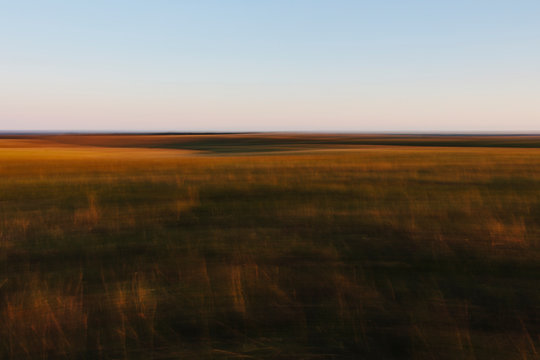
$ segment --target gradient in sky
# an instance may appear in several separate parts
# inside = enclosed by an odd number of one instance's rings
[[[502,131],[519,132],[540,131],[540,1],[506,0],[380,0],[376,1],[300,0],[183,0],[122,1],[116,0],[0,1],[0,130],[121,131],[325,131],[446,132]]]

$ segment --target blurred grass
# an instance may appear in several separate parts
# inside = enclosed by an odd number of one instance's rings
[[[111,146],[111,139],[79,139],[80,145],[66,144],[74,139],[1,139],[0,168],[0,359],[60,358],[219,358],[318,359],[322,358],[427,359],[536,359],[540,344],[540,153],[538,149],[435,147],[355,147],[295,145],[296,152],[250,154],[254,143],[236,142],[236,153],[200,154],[183,150],[128,148],[147,140],[133,136]],[[157,137],[152,148],[165,141]]]
[[[265,133],[211,134],[183,134],[167,133],[165,134],[109,134],[33,135],[0,135],[0,139],[15,139],[20,143],[33,146],[58,145],[79,145],[109,147],[114,147],[178,149],[202,151],[215,154],[252,153],[299,150],[313,150],[343,148],[366,146],[469,147],[518,148],[540,148],[540,135],[462,135],[420,134],[415,135],[369,134],[317,134]],[[9,142],[4,141],[0,146],[8,146]]]

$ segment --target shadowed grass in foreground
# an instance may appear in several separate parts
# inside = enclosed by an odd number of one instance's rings
[[[539,149],[371,147],[339,149],[328,145],[316,151],[219,156],[167,149],[155,149],[67,145],[55,145],[44,138],[32,143],[4,140],[0,156],[0,358],[219,358],[318,359],[322,358],[495,359],[534,359],[539,356],[540,252],[540,155]],[[247,152],[250,144],[236,144]]]

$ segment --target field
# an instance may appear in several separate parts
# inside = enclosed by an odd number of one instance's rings
[[[0,140],[0,359],[503,359],[538,359],[540,355],[540,136],[413,136],[265,134],[163,135],[61,135],[3,136]]]

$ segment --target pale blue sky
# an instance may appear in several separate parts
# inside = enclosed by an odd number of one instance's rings
[[[329,1],[183,0],[121,1],[49,1],[0,1],[0,130],[251,131],[389,131],[393,132],[444,131],[540,131],[540,1],[427,0]]]

